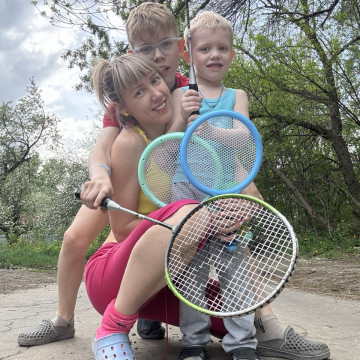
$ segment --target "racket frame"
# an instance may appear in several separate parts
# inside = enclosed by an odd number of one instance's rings
[[[282,291],[289,280],[294,271],[298,253],[298,242],[293,228],[284,215],[283,215],[273,207],[264,201],[248,195],[233,193],[235,194],[221,194],[203,201],[201,204],[202,205],[215,200],[232,197],[241,198],[245,200],[249,200],[257,203],[263,206],[279,218],[288,229],[292,240],[293,250],[292,252],[290,265],[282,279],[273,291],[261,301],[243,311],[229,312],[220,312],[211,310],[198,306],[187,299],[178,291],[174,282],[169,273],[169,256],[173,242],[173,238],[169,243],[166,253],[165,264],[165,276],[168,286],[173,293],[177,297],[186,304],[194,309],[210,316],[223,318],[230,317],[238,317],[247,315],[252,313],[259,309],[264,307],[271,303]],[[191,216],[194,209],[187,216]]]
[[[252,313],[258,309],[264,307],[275,299],[283,289],[293,272],[298,254],[298,246],[296,237],[292,227],[284,216],[278,211],[270,205],[263,201],[247,195],[235,194],[223,194],[205,200],[196,206],[176,225],[170,225],[142,214],[136,212],[125,208],[109,198],[105,198],[101,203],[101,207],[108,210],[120,210],[137,216],[143,219],[164,227],[171,231],[171,237],[165,253],[165,277],[169,288],[178,298],[189,306],[208,315],[216,317],[232,317],[243,316]],[[263,206],[274,214],[279,217],[283,224],[285,224],[291,236],[292,244],[292,252],[290,265],[275,289],[266,298],[252,306],[242,311],[230,312],[220,312],[207,309],[200,307],[186,299],[177,289],[169,272],[169,255],[171,252],[173,243],[177,238],[177,234],[179,233],[190,217],[209,203],[222,199],[231,198],[229,197],[253,201]],[[81,190],[80,189],[75,192],[75,198],[80,199]]]
[[[138,170],[138,177],[140,186],[142,190],[149,200],[153,202],[156,206],[161,207],[167,205],[152,192],[149,186],[145,175],[146,171],[145,171],[148,159],[150,158],[152,153],[155,149],[168,141],[177,140],[182,140],[185,132],[174,132],[166,134],[160,136],[147,145],[142,154],[139,161]],[[216,175],[215,182],[219,182],[223,174],[223,171],[220,159],[218,155],[208,143],[199,137],[195,136],[191,139],[196,142],[205,148],[208,152],[215,166]],[[179,162],[179,166],[181,166],[180,161]]]
[[[255,125],[245,116],[240,113],[233,110],[215,110],[199,116],[186,130],[180,146],[180,162],[186,176],[189,180],[196,188],[204,193],[214,196],[233,193],[239,193],[253,181],[259,170],[261,165],[263,153],[263,149],[261,137]],[[208,120],[217,116],[230,117],[241,121],[249,130],[254,139],[256,149],[256,153],[254,165],[247,177],[239,184],[230,188],[221,190],[217,189],[214,189],[204,185],[195,178],[192,173],[188,164],[187,157],[188,144],[199,125]]]

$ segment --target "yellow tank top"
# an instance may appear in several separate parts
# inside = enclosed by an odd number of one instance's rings
[[[137,205],[137,212],[147,215],[153,211],[157,210],[158,208],[157,206],[150,201],[144,193],[140,187]],[[142,136],[148,146],[149,142],[143,130],[137,126],[134,126],[133,129],[135,130]]]

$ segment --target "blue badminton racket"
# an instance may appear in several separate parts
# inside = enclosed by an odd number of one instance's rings
[[[212,111],[198,117],[186,130],[180,146],[180,160],[184,173],[187,178],[196,188],[204,193],[214,196],[229,193],[239,193],[253,181],[261,166],[263,150],[261,137],[256,127],[248,118],[241,114],[232,110],[220,110],[218,111]],[[194,137],[201,139],[203,143],[207,143],[209,148],[219,156],[222,171],[221,178],[215,181],[215,177],[219,178],[219,174],[212,172],[211,168],[212,159],[208,157],[203,149],[193,144]]]

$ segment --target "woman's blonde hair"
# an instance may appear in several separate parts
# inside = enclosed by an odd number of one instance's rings
[[[197,30],[202,29],[200,30],[206,29],[213,30],[220,29],[229,32],[231,46],[233,43],[233,31],[232,27],[230,23],[227,19],[220,15],[214,12],[210,11],[204,11],[198,15],[190,21],[190,27],[191,35],[193,35]],[[188,40],[189,32],[187,26],[184,32],[185,45],[188,49]]]
[[[153,2],[145,2],[132,10],[129,15],[126,25],[126,30],[130,47],[134,50],[135,42],[140,41],[142,36],[150,34],[155,35],[162,31],[172,33],[171,37],[178,37],[178,30],[176,21],[170,10],[165,6],[161,4]]]
[[[125,107],[124,93],[128,90],[135,84],[145,76],[154,71],[159,72],[159,68],[153,61],[135,54],[126,54],[109,61],[102,59],[98,59],[95,64],[92,71],[92,84],[95,90],[101,105],[110,116],[112,111],[115,109],[117,119],[123,127],[132,126],[136,123],[136,120],[130,116],[125,117],[120,114],[120,110]]]

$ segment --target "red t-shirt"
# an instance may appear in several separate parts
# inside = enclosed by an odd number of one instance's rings
[[[120,128],[120,125],[116,118],[115,110],[113,107],[109,109],[110,113],[110,114],[105,112],[103,119],[103,128],[110,127],[116,127]],[[175,83],[173,89],[170,90],[172,91],[178,88],[186,86],[189,84],[189,79],[181,74],[180,73],[176,73]]]

